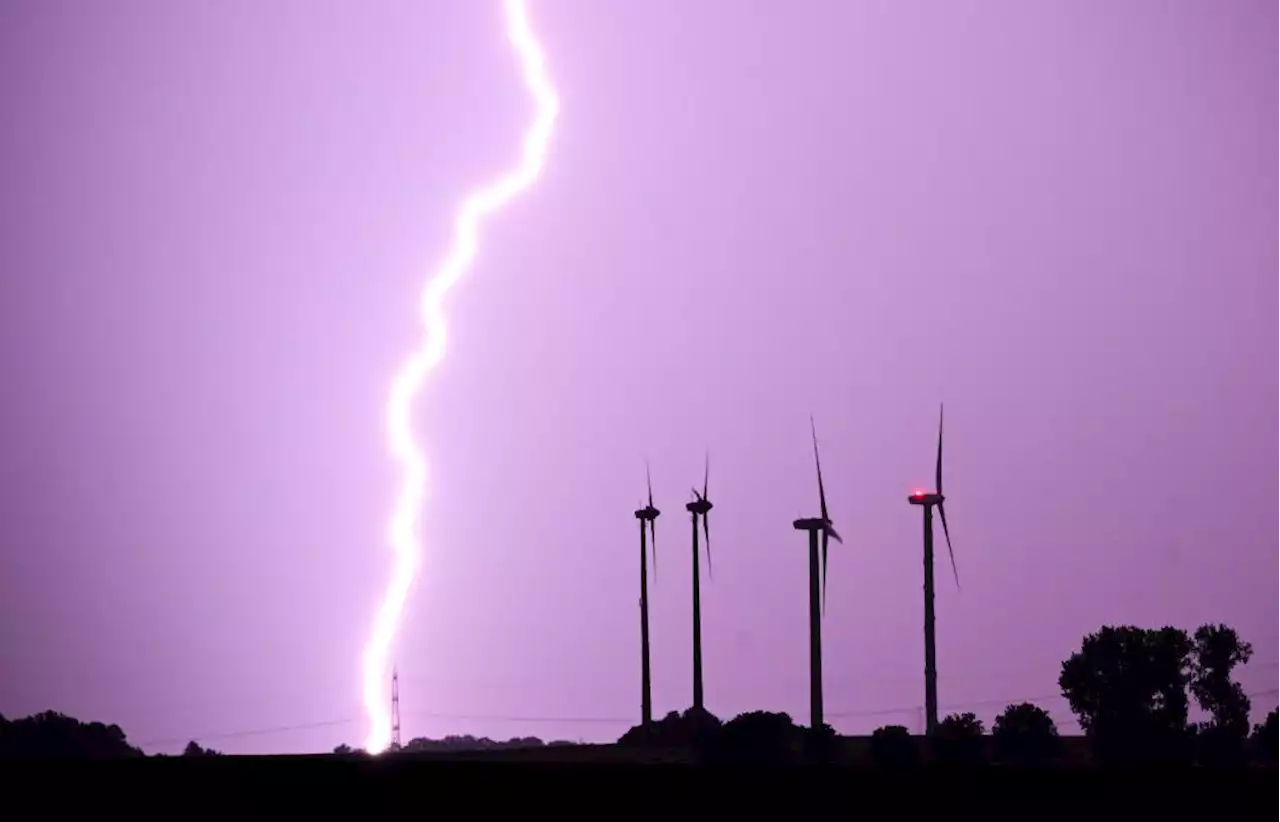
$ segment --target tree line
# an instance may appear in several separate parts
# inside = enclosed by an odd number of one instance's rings
[[[1218,766],[1275,765],[1277,758],[1277,710],[1272,710],[1262,722],[1250,728],[1251,699],[1232,674],[1253,657],[1253,648],[1227,625],[1202,625],[1193,634],[1177,628],[1105,627],[1083,638],[1080,648],[1062,663],[1058,684],[1082,731],[1089,760],[1097,764],[1151,762]],[[933,736],[921,740],[899,724],[881,727],[871,735],[866,753],[877,765],[902,766],[928,761],[963,763],[1051,764],[1069,759],[1066,745],[1050,713],[1032,703],[1011,704],[996,718],[989,731],[974,713],[957,713],[943,718]],[[630,730],[618,741],[621,746],[681,748],[706,761],[784,761],[813,758],[847,760],[855,740],[840,738],[828,724],[817,733],[795,724],[786,713],[748,712],[723,723],[709,712],[688,710]],[[143,757],[145,753],[129,743],[120,726],[81,721],[49,711],[12,721],[0,716],[0,758],[74,758],[107,759]],[[451,737],[438,741],[417,738],[404,747],[405,752],[520,748],[565,745],[529,737],[502,742],[468,737]],[[185,757],[219,756],[219,752],[190,741],[183,753]],[[1208,717],[1196,723],[1190,717],[1193,703]],[[359,753],[340,745],[335,754]]]
[[[1062,663],[1058,684],[1081,729],[1089,761],[1098,764],[1140,763],[1197,764],[1216,766],[1275,763],[1277,754],[1277,712],[1273,709],[1262,722],[1250,729],[1251,699],[1232,674],[1251,659],[1254,650],[1228,625],[1203,625],[1192,634],[1178,628],[1105,627],[1083,638],[1080,648]],[[990,731],[974,713],[955,713],[942,719],[934,736],[921,740],[899,725],[882,726],[871,735],[868,755],[882,765],[907,765],[924,761],[1044,764],[1063,761],[1069,752],[1049,712],[1031,703],[1010,704],[995,720]],[[693,746],[706,758],[758,759],[825,758],[848,759],[848,751],[828,725],[818,732],[794,725],[788,715],[752,711],[721,725],[717,718],[686,711],[684,715],[672,712],[648,730],[636,725],[619,740],[623,745]],[[1209,718],[1203,722],[1190,721],[1192,700]]]

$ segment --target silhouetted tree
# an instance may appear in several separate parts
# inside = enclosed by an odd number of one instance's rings
[[[53,711],[50,711],[11,721],[0,722],[0,757],[11,758],[104,759],[142,757],[142,751],[128,744],[124,733],[116,724],[108,725],[98,722],[86,723]]]
[[[707,753],[710,760],[777,764],[794,761],[803,732],[796,727],[788,714],[757,711],[739,715],[723,725]]]
[[[992,730],[992,741],[996,758],[1000,762],[1033,765],[1046,764],[1059,758],[1062,753],[1062,742],[1055,724],[1047,711],[1031,703],[1025,703],[1009,705],[995,720]]]
[[[1225,625],[1204,625],[1197,629],[1194,638],[1194,657],[1191,684],[1191,691],[1200,707],[1211,714],[1215,725],[1246,735],[1249,729],[1248,717],[1251,704],[1242,687],[1230,678],[1236,665],[1247,664],[1253,653],[1251,644],[1241,641],[1235,630]]]
[[[1246,743],[1249,733],[1249,716],[1251,704],[1241,685],[1231,680],[1232,670],[1238,665],[1247,663],[1252,655],[1251,645],[1241,641],[1235,630],[1225,625],[1205,625],[1198,628],[1194,636],[1193,662],[1191,677],[1191,693],[1200,707],[1212,716],[1212,721],[1200,725],[1197,734],[1198,755],[1202,763],[1224,765],[1241,763],[1246,757]]]
[[[1258,762],[1273,764],[1277,761],[1278,724],[1280,724],[1277,709],[1267,713],[1265,720],[1254,728],[1250,741],[1253,755]]]
[[[1097,762],[1186,759],[1190,737],[1187,724],[1189,705],[1187,690],[1192,662],[1193,643],[1184,630],[1168,627],[1157,630],[1109,626],[1085,637],[1080,650],[1063,663],[1059,684],[1089,741]]]
[[[943,763],[958,764],[978,764],[984,759],[984,724],[973,713],[949,714],[939,722],[936,734],[933,738],[933,750],[936,760]]]
[[[873,762],[879,766],[890,767],[907,767],[915,765],[918,760],[917,744],[906,727],[899,725],[891,725],[878,728],[871,735],[870,751]]]
[[[336,746],[333,750],[333,754],[343,756],[353,755],[354,751],[349,745],[343,743]]]

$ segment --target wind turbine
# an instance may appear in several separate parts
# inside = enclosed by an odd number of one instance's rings
[[[916,488],[908,499],[910,504],[923,507],[924,521],[924,613],[926,736],[932,736],[938,727],[938,714],[934,590],[933,509],[937,509],[943,527],[957,589],[959,582],[944,508],[943,481],[943,410],[940,404],[938,440],[935,475],[935,491],[931,492]]]
[[[821,620],[825,604],[825,589],[829,538],[842,543],[842,539],[834,528],[828,511],[821,471],[815,424],[811,415],[811,429],[818,483],[821,517],[798,519],[793,522],[794,529],[808,531],[809,563],[809,599],[811,728],[818,733],[824,728],[823,705]],[[821,582],[819,578],[819,561],[821,565]]]
[[[652,716],[648,608],[647,554],[646,536],[653,552],[655,582],[657,573],[655,520],[660,515],[660,511],[654,507],[649,467],[646,461],[646,478],[648,489],[648,505],[633,512],[639,522],[640,536],[640,598],[641,628],[642,728],[651,728]]]
[[[708,561],[708,577],[711,578],[711,556],[709,544],[708,512],[714,507],[708,498],[709,458],[708,453],[704,471],[704,486],[702,492],[692,489],[695,499],[684,506],[692,514],[692,559],[693,583],[692,587],[693,607],[693,709],[696,714],[704,713],[702,664],[700,580],[699,544],[698,525],[701,517]]]

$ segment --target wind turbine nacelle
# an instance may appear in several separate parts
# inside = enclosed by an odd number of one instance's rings
[[[661,513],[655,508],[647,507],[645,508],[639,509],[634,512],[635,517],[640,520],[649,521],[656,519]]]
[[[704,515],[714,507],[709,501],[705,500],[696,500],[686,504],[686,510],[695,515]]]
[[[940,494],[921,490],[913,491],[908,498],[909,503],[915,505],[930,506],[934,506],[942,504],[944,500],[944,496]]]

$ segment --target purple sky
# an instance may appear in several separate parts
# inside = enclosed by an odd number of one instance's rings
[[[1009,700],[1054,695],[1059,662],[1103,623],[1232,623],[1259,649],[1241,681],[1274,708],[1277,666],[1277,382],[1277,5],[1263,0],[1003,1],[532,0],[531,13],[563,105],[544,178],[485,230],[477,266],[449,299],[450,350],[418,404],[434,482],[425,517],[426,559],[398,646],[405,737],[451,733],[613,739],[639,717],[636,508],[649,456],[656,486],[660,574],[653,597],[655,711],[690,705],[688,492],[710,447],[714,581],[703,586],[707,703],[716,714],[782,709],[807,722],[806,558],[792,518],[817,514],[807,414],[816,414],[832,514],[846,541],[833,549],[825,641],[827,713],[842,732],[916,722],[923,699],[919,514],[904,495],[931,476],[938,401],[947,401],[949,515],[964,591],[939,566],[939,701],[990,718]],[[426,272],[446,252],[453,211],[468,189],[512,165],[532,111],[494,2],[7,0],[0,5],[0,455],[0,714],[52,709],[120,724],[149,750],[175,750],[193,736],[228,751],[318,750],[364,740],[358,659],[391,566],[382,537],[398,477],[384,448],[383,401],[394,366],[419,337],[416,297]],[[1063,700],[1039,699],[1067,727]]]

